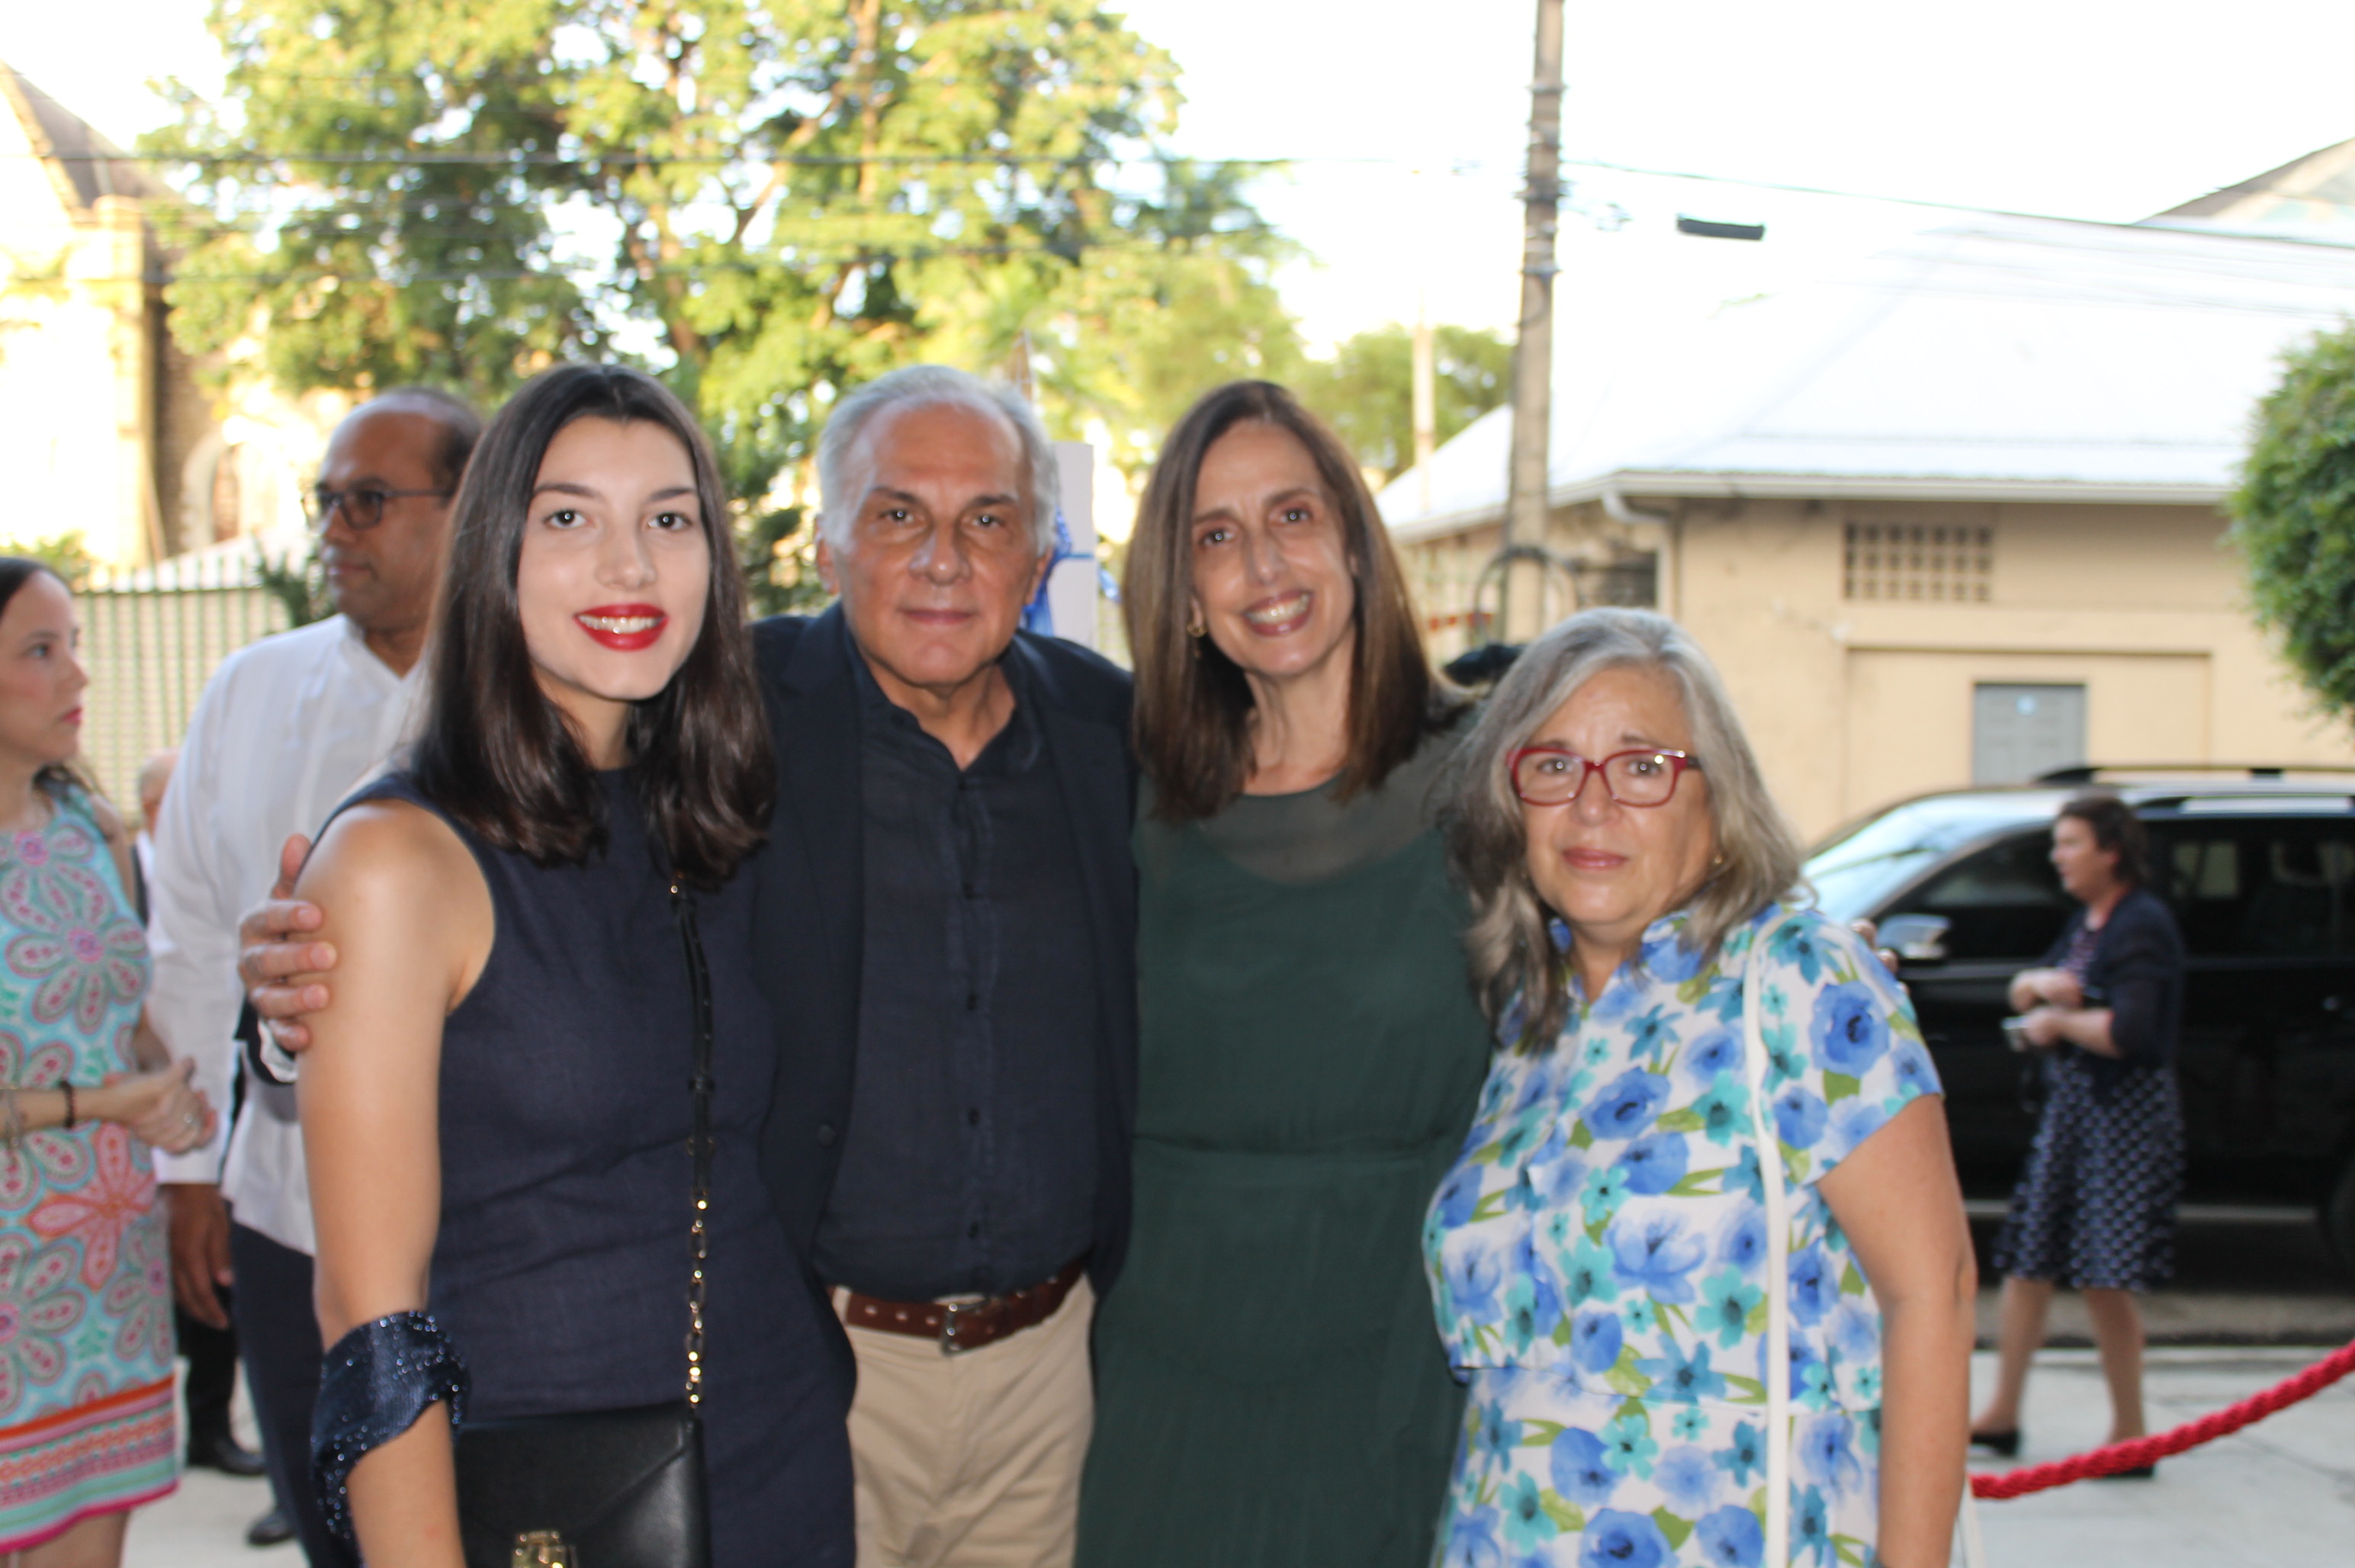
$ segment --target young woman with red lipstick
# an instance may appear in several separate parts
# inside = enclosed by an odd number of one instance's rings
[[[1136,672],[1136,738],[1147,782],[1135,836],[1140,877],[1140,1051],[1133,1243],[1124,1274],[1097,1319],[1097,1425],[1082,1487],[1079,1562],[1092,1568],[1191,1568],[1195,1564],[1416,1568],[1427,1562],[1462,1403],[1432,1330],[1415,1250],[1423,1201],[1462,1140],[1486,1058],[1486,1030],[1465,979],[1461,938],[1469,911],[1449,880],[1433,816],[1459,704],[1431,672],[1402,572],[1354,459],[1281,387],[1243,381],[1208,394],[1171,433],[1154,471],[1129,552],[1124,603]]]
[[[119,1563],[130,1508],[172,1490],[177,1472],[172,1321],[165,1211],[156,1202],[148,1146],[181,1153],[211,1136],[211,1112],[143,1019],[151,970],[145,939],[128,899],[130,843],[117,815],[74,773],[88,678],[79,660],[73,595],[44,565],[23,558],[0,558],[0,1317],[7,1327],[0,1357],[0,1445],[9,1463],[0,1491],[0,1558],[33,1568]]]
[[[457,1568],[462,1557],[452,1424],[658,1407],[696,1390],[715,1568],[851,1562],[848,1388],[826,1341],[831,1328],[772,1207],[756,1157],[774,1064],[770,1020],[751,967],[749,855],[764,834],[773,779],[723,494],[707,442],[675,396],[635,371],[575,365],[544,373],[501,411],[474,453],[454,507],[453,552],[433,633],[426,713],[406,768],[355,795],[322,837],[297,890],[319,906],[337,956],[332,1004],[314,1016],[299,1093],[317,1233],[319,1314],[329,1352],[315,1427],[321,1497],[374,1568]],[[698,1082],[709,1098],[708,1208],[695,1196]]]

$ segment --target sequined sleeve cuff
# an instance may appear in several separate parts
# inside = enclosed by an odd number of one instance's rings
[[[454,1346],[430,1314],[412,1310],[388,1316],[352,1329],[325,1355],[315,1407],[312,1444],[314,1480],[325,1522],[345,1543],[357,1550],[348,1509],[346,1480],[353,1467],[365,1454],[407,1431],[434,1403],[447,1402],[453,1424],[461,1420],[470,1383],[467,1371]]]

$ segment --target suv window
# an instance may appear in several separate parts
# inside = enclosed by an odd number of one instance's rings
[[[2355,953],[2355,825],[2243,823],[2158,836],[2155,848],[2165,892],[2175,907],[2188,948],[2191,953],[2283,956],[2322,956]]]
[[[1950,960],[2032,962],[2052,944],[2074,905],[2062,891],[2050,858],[2050,831],[2041,828],[2007,838],[1972,855],[1935,878],[1890,912],[1917,912],[1939,915],[1950,922],[1945,944]]]

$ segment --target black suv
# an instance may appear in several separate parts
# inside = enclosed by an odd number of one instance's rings
[[[2170,901],[2184,935],[2190,963],[2179,1066],[2189,1142],[2188,1201],[2314,1202],[2339,1258],[2355,1267],[2355,780],[2259,769],[2200,777],[2178,770],[2135,770],[2132,778],[2073,769],[2024,786],[1931,795],[1904,802],[1836,834],[1812,854],[1806,870],[1827,911],[1841,919],[1873,918],[1895,951],[1947,1093],[1955,1153],[1967,1190],[1990,1197],[2009,1192],[2034,1132],[2031,1060],[2009,1051],[2000,1029],[2010,976],[2043,955],[2073,908],[2048,859],[2052,815],[2078,788],[2097,782],[2132,804],[2150,834],[2156,890]]]

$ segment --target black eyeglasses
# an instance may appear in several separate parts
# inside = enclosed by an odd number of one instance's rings
[[[338,507],[342,509],[346,525],[357,532],[373,528],[381,521],[386,502],[401,497],[426,496],[447,499],[454,493],[448,490],[410,489],[389,489],[368,486],[338,491],[321,486],[304,496],[304,511],[312,528],[324,532]]]

